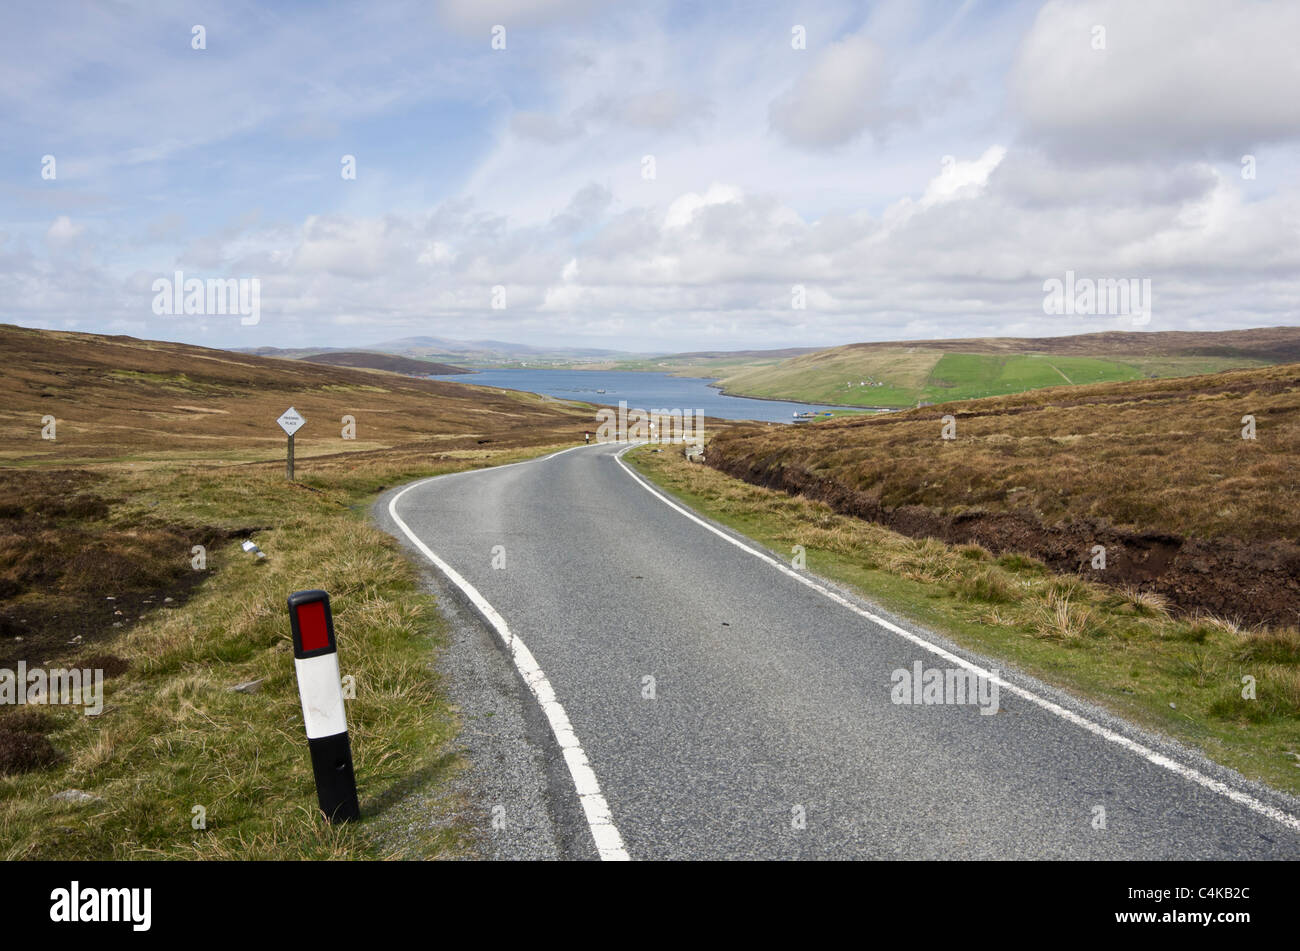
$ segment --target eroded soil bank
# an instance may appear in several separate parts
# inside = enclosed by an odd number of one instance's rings
[[[237,534],[209,526],[174,525],[156,518],[131,522],[112,517],[119,500],[103,493],[107,479],[80,469],[0,471],[0,667],[13,672],[22,661],[29,667],[99,669],[107,679],[122,674],[129,662],[105,649],[105,642],[141,621],[152,611],[176,609],[186,602],[209,572],[193,570],[192,546],[212,547]],[[61,757],[45,736],[60,725],[46,708],[0,704],[0,775],[55,765]]]
[[[1057,525],[1045,525],[1029,511],[943,513],[921,505],[883,506],[876,495],[858,491],[797,466],[728,453],[728,447],[714,442],[707,453],[707,463],[722,472],[760,486],[825,502],[838,512],[872,521],[910,537],[933,537],[951,544],[979,543],[996,554],[1019,553],[1041,560],[1054,571],[1079,573],[1090,580],[1116,586],[1131,585],[1161,594],[1177,613],[1209,612],[1247,624],[1295,624],[1300,614],[1300,546],[1288,540],[1256,541],[1231,537],[1204,539],[1169,534],[1124,532],[1101,520],[1077,519]],[[1106,569],[1092,569],[1093,551],[1095,545],[1105,546]]]

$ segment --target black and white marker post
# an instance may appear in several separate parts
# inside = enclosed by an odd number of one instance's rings
[[[328,594],[320,589],[291,593],[288,602],[297,679],[320,807],[330,823],[359,819],[360,814],[345,714],[336,643]]]

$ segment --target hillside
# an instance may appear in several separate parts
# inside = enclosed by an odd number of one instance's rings
[[[363,370],[124,337],[45,331],[0,325],[0,349],[6,356],[0,375],[0,465],[29,465],[62,462],[132,461],[147,454],[150,461],[218,458],[247,461],[283,457],[285,437],[274,420],[292,404],[308,420],[296,437],[298,457],[418,443],[452,451],[481,445],[518,446],[574,438],[591,416],[518,392],[466,387],[456,383],[376,374]],[[41,439],[41,419],[48,414],[57,418],[56,441]],[[356,418],[356,440],[342,439],[342,416]]]
[[[292,359],[310,359],[321,362],[318,357],[362,353],[389,354],[419,362],[444,362],[453,359],[458,366],[449,372],[458,372],[465,365],[480,367],[528,365],[537,366],[571,367],[578,364],[636,356],[613,350],[565,347],[546,348],[493,340],[464,341],[428,336],[412,336],[365,345],[365,350],[327,347],[309,348],[282,348],[272,347],[236,348],[233,352]],[[357,366],[362,365],[350,362],[342,365]]]
[[[713,378],[724,377],[744,370],[774,366],[789,358],[819,352],[819,347],[762,350],[704,351],[642,356],[625,355],[601,361],[592,361],[574,368],[579,369],[606,370],[610,369],[664,372],[675,376]]]
[[[1038,558],[1057,571],[1077,572],[1104,583],[1146,585],[1180,608],[1206,610],[1255,622],[1295,623],[1300,604],[1300,413],[1300,363],[1181,379],[1070,387],[877,416],[843,418],[801,427],[739,426],[715,436],[705,453],[710,465],[747,481],[828,502],[835,510],[885,525],[904,534],[958,543],[976,542],[996,552],[1015,552]],[[1105,571],[1090,567],[1094,545],[1108,549]],[[954,416],[956,439],[941,439],[941,416]],[[1243,416],[1255,417],[1257,439],[1242,439]]]
[[[104,598],[83,600],[98,585],[159,587],[188,562],[175,556],[196,544],[213,545],[226,537],[226,528],[204,523],[135,525],[88,533],[85,526],[108,517],[114,500],[129,497],[119,481],[147,471],[246,471],[245,478],[283,479],[286,438],[275,419],[292,404],[308,421],[295,437],[296,475],[300,481],[405,466],[445,465],[490,453],[541,445],[577,443],[592,411],[518,392],[498,390],[122,337],[32,330],[0,325],[0,438],[0,598],[0,660],[14,651],[4,638],[24,628],[28,646],[41,646],[43,625],[62,635],[67,624],[104,614]],[[57,580],[80,575],[82,588],[64,591]],[[344,416],[355,420],[354,438],[344,438]],[[43,438],[49,417],[54,418],[53,439]],[[159,551],[170,547],[173,553],[158,565]],[[41,609],[45,596],[56,599],[50,611]]]
[[[76,667],[103,671],[103,716],[86,716],[77,707],[0,705],[0,817],[8,858],[298,858],[461,857],[475,854],[471,828],[447,804],[459,722],[430,666],[447,625],[391,539],[364,518],[382,488],[431,475],[529,458],[552,447],[580,444],[591,409],[523,394],[346,368],[118,337],[0,327],[0,435],[0,666]],[[287,592],[323,587],[333,596],[340,651],[361,684],[346,713],[364,796],[390,804],[343,830],[321,824],[302,740],[301,716],[285,612]],[[296,482],[284,478],[285,437],[274,419],[293,404],[308,420],[296,437]],[[189,823],[192,803],[212,806],[209,828],[197,835]],[[92,807],[59,801],[69,787],[96,798]],[[437,819],[414,831],[402,817],[410,809]],[[251,537],[267,557],[254,559],[240,548]],[[344,439],[343,416],[355,418],[356,439]],[[93,822],[75,813],[93,807]]]
[[[1047,387],[1186,376],[1300,360],[1300,328],[1281,327],[1219,332],[1112,332],[1048,338],[994,338],[852,344],[793,357],[770,366],[744,366],[722,377],[718,386],[727,394],[859,406],[902,407],[1016,393]]]
[[[392,354],[363,351],[328,351],[298,358],[307,362],[347,367],[381,370],[413,376],[465,374],[473,372],[463,368],[446,364],[414,359]]]
[[[525,364],[531,366],[569,366],[578,363],[626,355],[614,350],[590,348],[564,347],[541,347],[494,340],[461,341],[429,336],[414,336],[376,343],[371,349],[416,359],[455,359],[458,363],[472,365],[476,367]]]
[[[1151,357],[1168,356],[1212,356],[1257,358],[1279,363],[1300,361],[1300,327],[1279,326],[1241,330],[1196,332],[1180,331],[1125,332],[1117,331],[1039,338],[962,338],[941,340],[865,343],[852,344],[843,349],[860,350],[918,347],[948,351],[987,353],[1037,353],[1082,356],[1138,355]]]

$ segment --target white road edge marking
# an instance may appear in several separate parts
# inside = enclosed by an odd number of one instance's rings
[[[800,574],[792,568],[725,533],[668,498],[627,466],[620,458],[635,445],[630,445],[613,456],[619,466],[648,492],[670,507],[723,539],[853,612],[950,662],[988,679],[1004,689],[1098,736],[1138,755],[1155,765],[1168,770],[1300,833],[1300,819],[1132,740],[1077,713],[1001,678],[971,662],[862,608],[831,590]]]
[[[606,861],[626,861],[630,859],[593,770],[565,712],[544,672],[525,644],[511,632],[506,621],[475,587],[423,543],[396,512],[396,503],[407,492],[440,476],[411,484],[390,500],[388,511],[394,522],[420,551],[453,583],[464,593],[491,624],[510,654],[517,670],[529,687],[545,715],[568,768],[601,860]],[[465,473],[491,471],[552,458],[570,449],[536,459],[487,469],[465,470]]]

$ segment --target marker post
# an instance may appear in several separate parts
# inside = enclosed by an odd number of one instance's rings
[[[294,482],[294,439],[296,431],[305,424],[305,419],[292,406],[276,420],[287,436],[286,477],[287,481]]]
[[[297,679],[320,808],[331,823],[360,819],[359,806],[347,727],[335,636],[328,594],[321,590],[305,590],[290,594],[288,604]]]

